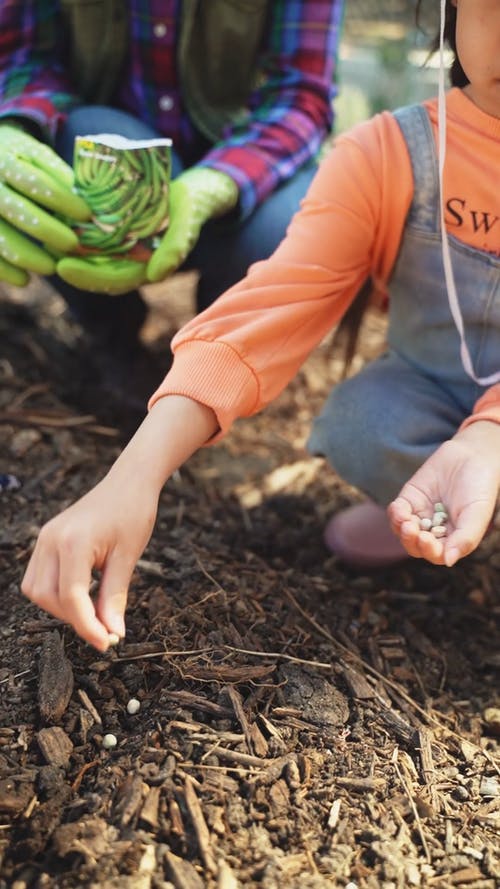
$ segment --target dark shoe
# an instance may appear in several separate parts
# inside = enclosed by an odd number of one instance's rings
[[[85,393],[86,408],[102,419],[106,418],[107,424],[116,425],[123,431],[127,433],[133,432],[146,416],[148,400],[158,386],[169,369],[170,359],[169,353],[159,356],[137,341],[129,344],[126,350],[121,343],[113,345],[91,342],[86,345],[90,372],[94,380],[90,390]]]
[[[97,339],[101,334],[105,337],[115,335],[114,339],[130,340],[137,339],[139,332],[145,321],[148,311],[147,306],[138,290],[128,292],[117,296],[113,296],[80,290],[64,281],[57,276],[52,276],[48,280],[57,293],[64,299],[72,316],[86,333]]]
[[[108,425],[118,425],[122,431],[132,432],[146,415],[148,400],[166,374],[171,359],[167,350],[160,358],[144,346],[140,339],[140,332],[147,315],[147,305],[138,291],[131,291],[119,296],[112,296],[79,290],[56,277],[50,279],[52,285],[65,301],[71,314],[82,330],[82,375],[75,386],[70,384],[74,398],[80,409],[93,414]]]

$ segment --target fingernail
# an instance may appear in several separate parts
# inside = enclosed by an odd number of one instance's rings
[[[460,556],[460,552],[457,548],[453,548],[446,551],[444,555],[444,559],[446,567],[452,567],[458,560]]]
[[[109,642],[106,634],[104,637],[96,637],[93,642],[89,643],[101,653],[106,652],[109,646]]]

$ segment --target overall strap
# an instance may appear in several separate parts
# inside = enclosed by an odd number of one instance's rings
[[[409,211],[408,222],[415,228],[436,233],[440,232],[439,219],[439,177],[438,162],[434,137],[429,117],[423,105],[415,104],[396,109],[393,114],[404,136],[410,156],[414,183],[414,197]]]
[[[120,72],[124,63],[128,45],[128,7],[124,0],[60,0],[64,31],[68,42],[67,51],[73,83],[80,94],[86,101],[105,104],[110,100],[115,90]]]
[[[181,29],[178,52],[178,64],[184,101],[191,118],[201,133],[213,142],[221,138],[224,127],[241,119],[248,113],[246,107],[249,95],[258,84],[259,72],[258,58],[271,6],[271,0],[182,0]]]

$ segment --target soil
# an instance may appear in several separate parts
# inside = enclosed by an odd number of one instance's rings
[[[237,887],[399,889],[406,887],[490,889],[500,886],[500,664],[499,533],[495,528],[475,554],[448,571],[411,559],[389,570],[357,571],[342,565],[322,544],[322,530],[330,514],[360,496],[303,448],[310,422],[340,371],[340,358],[329,341],[322,344],[280,398],[260,416],[237,424],[224,442],[195,456],[163,489],[156,530],[135,572],[129,599],[126,640],[103,656],[22,597],[18,587],[40,525],[95,484],[118,453],[124,433],[93,389],[80,333],[48,286],[38,281],[28,289],[0,295],[0,471],[15,475],[20,487],[0,492],[1,645],[0,688],[0,889],[109,889],[233,889]],[[189,281],[175,279],[171,285],[147,292],[153,313],[146,334],[151,350],[165,356],[171,334],[190,311]],[[371,314],[356,361],[358,366],[383,345],[384,322]],[[93,404],[93,416],[81,408],[84,392]],[[102,738],[112,732],[118,744],[106,750]],[[141,702],[136,715],[126,711],[131,697]]]

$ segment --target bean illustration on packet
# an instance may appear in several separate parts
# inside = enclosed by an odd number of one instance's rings
[[[108,293],[120,292],[122,277],[133,286],[134,269],[137,277],[136,285],[143,283],[145,266],[158,242],[158,236],[165,232],[169,223],[169,194],[171,171],[171,140],[166,138],[146,140],[132,140],[113,134],[101,134],[94,136],[78,136],[75,141],[74,156],[75,189],[92,211],[92,219],[78,224],[77,231],[79,243],[77,254],[61,259],[58,269],[66,280],[81,288],[94,289],[93,269],[99,266],[99,285],[102,281],[103,270],[109,277]]]

